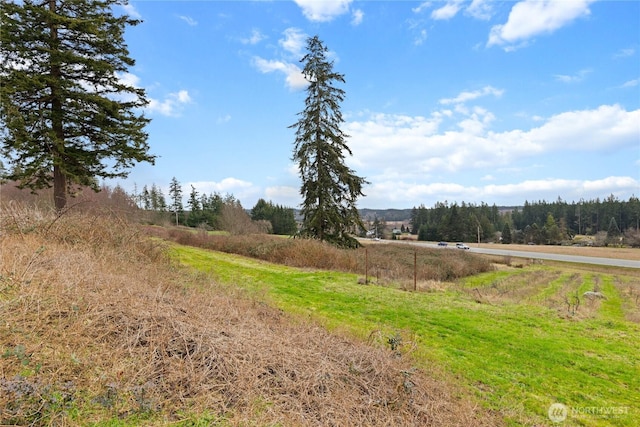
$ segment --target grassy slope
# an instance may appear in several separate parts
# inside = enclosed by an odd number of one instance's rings
[[[264,297],[282,309],[320,319],[330,327],[347,329],[363,337],[377,336],[383,340],[396,334],[401,334],[407,348],[411,347],[418,364],[424,369],[435,363],[446,368],[475,390],[490,407],[499,410],[514,424],[533,424],[548,423],[547,410],[551,403],[560,402],[571,408],[602,407],[624,407],[629,413],[614,418],[582,414],[570,414],[566,425],[634,425],[640,402],[640,327],[623,319],[621,301],[610,274],[603,274],[601,288],[613,296],[602,304],[596,316],[579,320],[559,317],[557,309],[542,305],[518,302],[504,302],[497,304],[477,304],[471,294],[455,290],[433,293],[408,293],[388,288],[356,285],[357,275],[323,271],[306,271],[256,261],[236,256],[186,247],[174,247],[175,255],[185,264],[211,273],[221,282],[240,285]],[[489,283],[517,274],[526,274],[521,271],[496,272],[470,278],[466,287]],[[570,277],[565,273],[559,275],[532,300],[549,298]],[[579,288],[591,286],[592,276],[582,275]]]
[[[292,317],[237,288],[219,284],[207,275],[179,267],[167,256],[164,243],[148,239],[137,226],[111,217],[70,212],[58,217],[13,204],[0,206],[0,425],[59,426],[192,426],[196,425],[241,426],[464,426],[495,427],[503,424],[496,414],[481,408],[461,388],[414,369],[411,359],[341,334],[332,334],[315,324]],[[232,263],[216,271],[224,271],[228,280],[244,283],[255,263],[241,264],[235,257]],[[262,264],[269,274],[304,282],[309,274]],[[203,265],[213,262],[204,251],[190,260]],[[252,289],[265,287],[258,274]]]

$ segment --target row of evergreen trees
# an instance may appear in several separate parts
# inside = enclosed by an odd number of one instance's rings
[[[283,235],[293,235],[297,233],[298,227],[295,218],[294,212],[292,208],[288,208],[280,205],[274,204],[270,201],[268,202],[263,199],[259,199],[251,211],[251,219],[254,221],[263,221],[268,222],[270,226],[268,231],[274,234]]]
[[[412,234],[417,234],[420,240],[439,241],[490,241],[501,240],[505,243],[557,244],[570,239],[579,234],[596,236],[600,233],[606,233],[608,237],[622,236],[627,231],[640,229],[640,199],[634,196],[627,201],[621,201],[612,195],[603,200],[598,199],[568,203],[559,198],[554,202],[526,202],[522,208],[499,209],[496,205],[452,204],[437,202],[432,209],[423,205],[413,208],[410,221]]]
[[[244,210],[240,202],[232,195],[228,194],[224,196],[218,193],[200,194],[192,184],[187,200],[186,210],[183,201],[183,193],[182,186],[174,176],[169,185],[169,198],[168,202],[161,188],[153,184],[149,186],[145,185],[139,193],[136,188],[131,197],[139,208],[151,214],[149,220],[153,222],[171,222],[177,225],[192,227],[201,227],[215,230],[224,228],[223,217],[225,211],[232,211],[234,215],[242,215],[249,216]],[[293,209],[260,199],[251,211],[250,219],[266,225],[260,229],[275,234],[291,235],[296,233],[297,227]]]
[[[161,188],[153,184],[149,188],[146,184],[139,193],[136,188],[131,196],[139,208],[154,215],[149,219],[153,222],[169,221],[177,225],[182,225],[192,227],[203,227],[213,229],[218,229],[220,225],[219,221],[223,206],[227,204],[235,205],[240,203],[231,194],[224,197],[217,193],[208,194],[199,194],[195,188],[191,185],[186,211],[183,202],[183,189],[175,177],[170,182],[168,202]]]
[[[410,221],[411,233],[418,235],[419,240],[440,241],[476,241],[479,232],[481,239],[492,239],[496,231],[501,230],[505,223],[505,218],[495,204],[491,207],[484,203],[479,206],[463,202],[459,206],[456,202],[450,205],[446,202],[436,202],[433,208],[426,208],[423,204],[412,209]]]

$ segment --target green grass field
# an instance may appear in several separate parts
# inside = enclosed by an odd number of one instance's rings
[[[437,372],[441,371],[473,392],[484,405],[501,413],[510,425],[553,425],[548,416],[549,405],[563,403],[569,412],[562,426],[636,426],[640,415],[640,327],[638,323],[640,280],[617,271],[593,272],[566,266],[533,266],[489,272],[448,284],[439,291],[419,293],[402,291],[391,287],[358,285],[358,275],[328,271],[313,271],[281,266],[233,255],[176,245],[171,252],[183,264],[212,275],[219,283],[240,287],[256,298],[263,299],[285,311],[321,323],[330,329],[355,335],[364,340],[373,338],[379,345],[400,344],[399,350],[420,369]],[[600,290],[607,299],[593,301],[582,297],[587,290]]]

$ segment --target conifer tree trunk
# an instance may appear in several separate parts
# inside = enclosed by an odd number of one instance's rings
[[[53,180],[54,202],[55,210],[60,211],[66,207],[67,200],[66,177],[61,166],[64,160],[63,155],[65,134],[62,119],[63,116],[61,94],[59,83],[61,76],[60,64],[58,63],[56,58],[52,56],[50,63],[51,85],[50,84],[51,104],[51,124],[54,137],[51,146],[51,152],[53,167]],[[58,30],[56,23],[50,22],[49,27],[50,32],[49,37],[50,48],[53,53],[59,49]],[[56,0],[50,0],[48,5],[51,16],[56,14]]]

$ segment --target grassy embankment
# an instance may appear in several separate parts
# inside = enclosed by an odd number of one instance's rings
[[[219,282],[204,274],[180,267],[168,257],[165,245],[142,234],[139,228],[117,218],[69,213],[57,218],[49,213],[11,204],[0,206],[0,424],[42,426],[139,426],[292,426],[307,425],[500,426],[500,416],[478,407],[463,389],[433,374],[434,369],[414,370],[413,361],[384,346],[374,346],[342,334],[332,334],[314,324],[265,304],[263,296],[272,301],[276,295],[267,293],[288,276],[297,286],[281,291],[282,305],[294,309],[300,302],[294,289],[338,286],[343,294],[334,301],[340,306],[349,298],[346,275],[339,273],[318,274],[190,248],[180,249],[184,260],[219,273]],[[333,325],[343,324],[337,316]]]
[[[581,269],[575,266],[549,266],[537,265],[482,273],[468,278],[430,287],[432,292],[406,292],[389,287],[357,285],[359,275],[334,271],[298,269],[190,247],[176,246],[172,251],[181,262],[213,276],[219,282],[241,287],[283,310],[316,320],[332,329],[354,333],[362,339],[376,338],[382,346],[401,343],[400,349],[420,368],[428,371],[431,366],[443,367],[461,383],[475,392],[488,408],[499,411],[508,422],[515,425],[551,425],[547,412],[552,403],[564,403],[569,411],[566,425],[612,426],[635,426],[640,413],[640,314],[640,281],[635,273],[612,269]],[[607,299],[588,300],[582,295],[589,290],[601,291]]]

